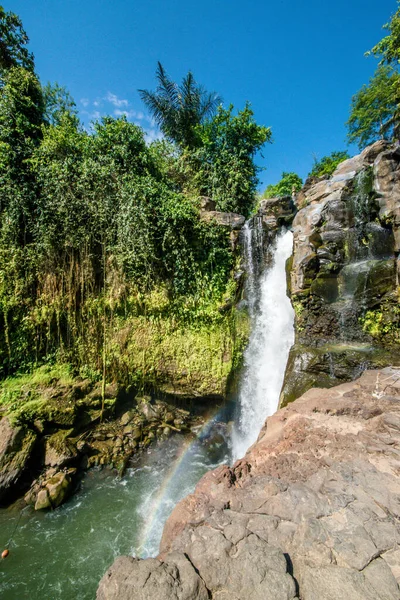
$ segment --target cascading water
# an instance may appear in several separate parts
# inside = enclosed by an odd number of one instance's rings
[[[289,350],[294,341],[294,312],[286,292],[286,280],[285,263],[292,253],[293,237],[290,231],[283,232],[277,237],[275,250],[272,259],[272,263],[265,268],[257,278],[257,259],[256,252],[260,252],[260,224],[250,222],[245,225],[243,239],[248,276],[247,290],[249,312],[252,323],[252,330],[249,343],[244,355],[244,369],[239,394],[239,416],[232,435],[232,454],[234,460],[243,456],[248,448],[255,442],[265,419],[277,410]]]

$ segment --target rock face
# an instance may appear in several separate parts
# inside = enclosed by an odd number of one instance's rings
[[[264,227],[270,229],[275,229],[282,226],[287,226],[291,224],[297,211],[295,204],[291,196],[286,196],[284,197],[280,197],[262,200],[259,207],[258,214],[262,219]]]
[[[366,368],[381,367],[400,360],[400,312],[398,306],[398,297],[400,237],[400,149],[380,140],[359,155],[340,164],[330,179],[308,181],[297,197],[298,212],[293,222],[294,246],[293,258],[288,267],[292,300],[296,313],[296,342],[290,353],[280,405],[290,402],[312,387],[329,387],[355,378]]]
[[[400,421],[400,368],[387,368],[377,371],[367,371],[356,381],[328,389],[313,389],[267,420],[257,442],[233,468],[222,466],[204,476],[193,494],[178,504],[165,526],[159,559],[138,560],[124,557],[118,559],[101,580],[97,595],[98,600],[184,599],[275,600],[398,600],[400,596],[400,484],[399,477]]]

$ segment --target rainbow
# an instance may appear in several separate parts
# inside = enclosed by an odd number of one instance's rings
[[[197,441],[207,434],[218,415],[221,409],[219,409],[207,419],[201,429],[196,433],[196,437],[191,440],[187,440],[180,449],[176,458],[167,472],[161,484],[153,501],[149,516],[142,531],[134,554],[138,557],[146,558],[146,546],[155,526],[160,527],[162,506],[165,498],[168,494],[175,479],[183,463]]]

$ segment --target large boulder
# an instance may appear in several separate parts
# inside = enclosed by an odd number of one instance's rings
[[[149,600],[153,598],[159,600],[207,600],[209,596],[204,583],[186,556],[182,554],[175,553],[170,556],[168,560],[162,563],[155,559],[150,559],[146,561],[142,561],[129,557],[119,557],[105,575],[100,583],[97,595],[98,600]]]
[[[398,449],[400,445],[400,368],[386,368],[379,371],[367,371],[356,381],[329,389],[313,389],[267,420],[257,441],[244,457],[232,467],[222,466],[204,476],[193,493],[176,506],[165,526],[158,559],[119,558],[102,579],[97,596],[98,600],[130,599],[187,598],[181,590],[187,574],[194,598],[203,598],[199,591],[200,580],[206,587],[209,598],[244,600],[286,599],[319,600],[398,600],[400,596],[400,484],[398,476]],[[179,570],[174,572],[174,585],[168,575],[177,558],[189,561],[184,576]]]
[[[214,222],[218,225],[233,230],[237,230],[242,228],[245,222],[245,217],[239,214],[230,212],[212,211],[205,211],[201,213],[201,219],[204,221],[209,223]]]
[[[4,416],[0,421],[0,502],[13,493],[13,489],[20,481],[28,466],[28,462],[31,456],[36,441],[37,435],[32,431],[23,427],[13,427],[8,418]]]
[[[68,438],[68,437],[72,432],[72,430],[60,430],[47,438],[45,442],[45,454],[44,463],[46,467],[55,467],[60,468],[71,464],[75,462],[78,456],[78,452],[76,448]]]

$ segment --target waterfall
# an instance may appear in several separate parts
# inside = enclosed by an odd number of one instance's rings
[[[239,416],[232,435],[232,454],[234,460],[243,456],[247,450],[256,440],[265,419],[277,410],[282,385],[289,351],[294,341],[294,312],[286,292],[286,279],[285,264],[292,251],[293,237],[290,231],[282,232],[277,238],[271,262],[257,277],[258,271],[257,252],[260,253],[260,228],[257,223],[246,223],[243,233],[243,239],[248,278],[246,291],[252,328],[249,343],[244,356],[244,369],[239,391]]]

